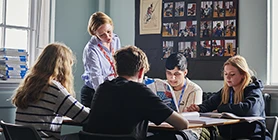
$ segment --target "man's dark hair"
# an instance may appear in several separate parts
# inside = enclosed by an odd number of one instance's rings
[[[176,53],[172,54],[167,58],[165,67],[167,68],[165,69],[172,70],[176,67],[180,70],[183,71],[187,69],[187,60],[185,56],[183,54],[179,53]]]
[[[120,76],[134,76],[141,68],[145,68],[144,69],[145,74],[149,69],[149,65],[147,57],[145,53],[140,49],[135,46],[126,46],[122,48],[115,53],[114,58],[116,62],[116,66],[117,74]]]

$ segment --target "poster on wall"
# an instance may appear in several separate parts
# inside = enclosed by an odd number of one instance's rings
[[[189,72],[187,76],[193,80],[222,80],[222,67],[224,63],[228,58],[237,54],[239,46],[238,45],[238,0],[162,0],[161,5],[161,20],[160,18],[161,25],[159,34],[142,36],[140,27],[140,34],[138,34],[138,26],[136,27],[135,34],[135,44],[146,52],[151,64],[151,69],[147,75],[150,77],[154,77],[165,78],[165,70],[164,65],[167,58],[173,53],[182,53],[188,60],[188,68]],[[137,13],[140,8],[140,18],[135,18],[135,22],[139,22],[140,26],[144,22],[141,17],[145,14],[146,16],[146,10],[149,6],[154,8],[154,1],[146,4],[143,8],[141,4],[152,0],[136,0],[135,7]],[[142,8],[145,9],[142,14]],[[136,8],[139,4],[141,5],[137,8]]]
[[[163,54],[167,51],[168,55],[162,55],[161,58],[164,59],[169,55],[170,50],[165,51],[164,43],[170,40],[172,41],[171,53],[179,52],[184,54],[187,58],[191,58],[195,59],[199,58],[208,59],[211,57],[223,57],[236,55],[237,51],[237,45],[235,44],[237,39],[237,18],[236,14],[237,8],[237,0],[183,0],[185,1],[177,0],[163,0],[162,9],[162,24],[161,41],[163,45]]]
[[[160,34],[161,32],[161,12],[162,0],[141,0],[140,3],[140,18],[139,22],[140,28],[140,34]]]

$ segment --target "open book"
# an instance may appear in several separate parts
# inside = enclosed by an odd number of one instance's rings
[[[249,122],[252,122],[258,120],[262,120],[265,118],[261,117],[241,117],[236,115],[232,113],[225,112],[219,113],[212,112],[208,112],[206,113],[200,113],[200,116],[206,117],[219,118],[235,119],[245,120]]]
[[[191,123],[211,124],[214,124],[227,122],[228,119],[231,119],[244,120],[248,122],[252,122],[258,120],[262,120],[265,118],[261,117],[241,117],[237,116],[232,113],[225,112],[219,113],[209,112],[205,113],[191,112],[184,112],[180,114]]]
[[[216,124],[223,123],[227,121],[226,119],[214,118],[206,117],[202,117],[201,118],[200,113],[196,112],[184,112],[180,114],[182,115],[182,116],[190,122],[188,123],[201,124],[205,124],[207,125],[212,124]]]
[[[156,78],[145,78],[144,83],[145,81],[145,85],[151,89],[164,103],[177,112],[179,112],[179,108],[178,107],[176,98],[174,92],[172,88],[166,81]]]

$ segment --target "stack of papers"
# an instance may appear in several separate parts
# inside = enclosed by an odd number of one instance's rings
[[[9,79],[23,79],[25,75],[28,70],[27,62],[28,60],[28,53],[25,51],[27,50],[19,49],[1,48],[0,51],[0,73],[3,77],[4,76]]]

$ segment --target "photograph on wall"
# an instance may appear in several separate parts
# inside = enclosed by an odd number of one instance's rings
[[[161,22],[162,0],[141,0],[140,3],[140,17],[139,21],[140,29],[140,34],[160,34],[161,32]]]
[[[232,37],[236,36],[236,20],[225,20],[224,23],[225,27],[224,28],[225,32],[225,36],[228,37]]]
[[[193,41],[191,42],[179,42],[178,45],[178,52],[182,53],[185,57],[190,58],[196,58],[197,54],[196,45],[197,47],[197,42]]]
[[[212,36],[215,37],[222,37],[224,33],[223,30],[224,32],[224,21],[213,21],[213,32]]]
[[[200,26],[201,29],[200,32],[201,30],[200,35],[201,38],[206,37],[210,37],[212,32],[212,21],[201,21]]]
[[[201,4],[201,18],[208,18],[212,17],[212,7],[213,9],[212,5],[212,1],[202,1]]]
[[[163,23],[162,32],[162,36],[165,37],[174,37],[178,35],[178,27],[179,27],[178,23],[174,23],[170,22],[172,23]]]
[[[179,17],[184,16],[184,8],[185,10],[184,6],[184,2],[182,1],[180,2],[175,2],[175,17]]]
[[[212,56],[223,56],[224,52],[224,40],[213,40],[212,43]]]
[[[200,50],[200,56],[211,56],[211,41],[209,40],[203,40],[205,41],[200,41],[200,48],[199,46]]]
[[[225,51],[224,56],[233,56],[237,54],[236,45],[236,40],[225,40]]]
[[[187,8],[187,16],[196,16],[196,3],[188,3]]]
[[[225,10],[224,6],[224,2],[222,1],[214,1],[214,8],[213,17],[216,18],[220,17],[224,17]]]
[[[163,17],[173,17],[173,2],[166,2],[165,4],[164,2],[163,8],[164,12],[163,13]]]
[[[236,5],[237,5],[235,1],[226,1],[225,5],[226,9],[225,12],[226,10],[225,15],[227,17],[232,17],[236,16],[236,11],[237,11],[236,7],[237,9]]]
[[[167,58],[173,53],[174,41],[163,41],[163,49],[162,58],[165,58],[163,59]]]
[[[179,31],[178,36],[181,37],[195,37],[197,34],[197,21],[195,20],[193,21],[180,21],[179,26]]]

